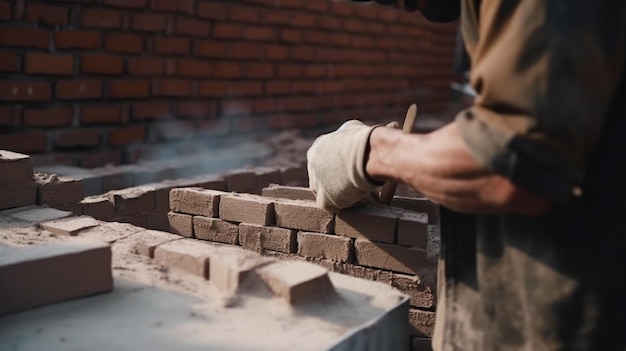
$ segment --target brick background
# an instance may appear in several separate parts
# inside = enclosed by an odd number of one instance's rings
[[[258,0],[220,1],[198,0],[173,1],[157,0],[86,0],[76,1],[0,0],[0,148],[35,154],[58,154],[63,156],[48,158],[88,167],[99,166],[107,162],[124,163],[137,161],[137,146],[186,140],[196,137],[199,143],[207,142],[206,136],[190,133],[202,126],[220,125],[211,136],[213,145],[233,134],[265,133],[288,128],[331,128],[347,119],[402,118],[408,105],[416,101],[422,113],[437,112],[446,107],[449,99],[456,25],[429,24],[418,14],[410,14],[382,6],[327,0]],[[227,123],[214,123],[223,118]],[[95,153],[107,157],[91,157]]]

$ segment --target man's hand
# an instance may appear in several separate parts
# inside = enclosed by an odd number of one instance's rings
[[[316,193],[317,205],[332,212],[355,205],[368,197],[371,191],[383,184],[375,184],[367,177],[364,168],[367,155],[370,133],[378,126],[368,126],[357,120],[352,120],[343,124],[337,131],[318,137],[307,153],[309,180],[311,189]]]

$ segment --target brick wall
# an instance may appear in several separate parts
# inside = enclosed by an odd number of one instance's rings
[[[401,118],[410,103],[417,102],[423,112],[443,110],[448,101],[456,25],[438,25],[427,23],[419,14],[407,14],[391,8],[340,1],[268,0],[215,1],[193,0],[68,0],[62,1],[0,0],[0,148],[33,154],[36,163],[64,163],[93,168],[110,162],[118,164],[136,161],[147,147],[165,142],[187,148],[200,148],[219,143],[227,136],[288,129],[333,126],[350,117],[369,119],[383,116]]]

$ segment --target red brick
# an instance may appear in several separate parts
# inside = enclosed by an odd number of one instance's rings
[[[124,64],[122,59],[118,57],[114,56],[98,54],[87,54],[82,56],[81,57],[81,64],[80,68],[82,73],[87,73],[109,75],[115,75],[122,74],[124,70]]]
[[[0,150],[0,183],[10,183],[32,181],[33,175],[33,162],[28,155],[18,153],[4,150]]]
[[[251,224],[241,223],[239,226],[239,242],[245,249],[259,253],[261,253],[267,250],[286,253],[294,253],[296,250],[296,232],[288,229],[275,227],[264,226]]]
[[[311,263],[285,260],[270,264],[257,269],[257,271],[262,280],[266,283],[276,296],[280,297],[292,304],[304,303],[333,296],[335,292],[334,288],[328,276],[326,269],[317,265]]]
[[[170,13],[173,12],[178,12],[188,14],[194,14],[194,0],[151,0],[151,8],[156,10]]]
[[[278,168],[270,167],[256,167],[254,171],[256,175],[256,189],[255,194],[261,194],[263,188],[270,186],[270,184],[280,184],[280,171]]]
[[[80,124],[83,125],[112,124],[120,123],[122,120],[122,107],[119,105],[81,105],[79,112]]]
[[[210,259],[209,276],[212,285],[227,295],[233,295],[237,293],[249,284],[247,280],[256,278],[254,270],[273,261],[273,259],[254,254],[238,248],[228,247],[220,247]]]
[[[268,44],[265,49],[265,56],[267,59],[276,60],[284,60],[288,58],[289,56],[289,47],[285,45],[278,45]]]
[[[242,75],[242,71],[240,63],[228,62],[216,62],[214,68],[213,72],[213,76],[217,78],[240,78]]]
[[[101,138],[100,132],[98,130],[88,129],[69,129],[60,131],[56,134],[55,143],[54,141],[55,147],[62,149],[83,148],[91,148],[99,145]]]
[[[210,62],[198,60],[190,59],[181,59],[178,63],[178,74],[182,76],[188,77],[197,78],[209,77],[212,72],[212,65]]]
[[[410,297],[410,305],[416,307],[432,309],[436,306],[435,287],[429,285],[416,276],[398,274],[394,273],[392,277],[391,285]]]
[[[109,165],[121,165],[121,156],[120,152],[112,151],[94,151],[92,150],[87,153],[80,156],[79,161],[79,166],[86,168],[92,168],[103,167]],[[103,178],[102,188],[103,186],[103,191],[111,190],[112,188],[105,181]],[[129,186],[130,184],[124,185]]]
[[[49,107],[47,108],[28,108],[24,110],[24,125],[31,127],[49,127],[68,126],[72,123],[73,115],[73,111],[72,107]]]
[[[428,225],[428,216],[423,213],[415,213],[407,211],[400,214],[397,231],[397,241],[399,245],[401,245],[426,249],[428,232],[427,223]]]
[[[142,53],[144,50],[143,38],[139,35],[130,34],[122,33],[113,33],[109,34],[105,34],[104,41],[104,46],[107,51],[118,53],[129,53],[133,54]]]
[[[73,74],[74,66],[74,59],[72,55],[61,55],[57,54],[53,55],[48,54],[28,53],[25,56],[24,73],[29,74],[58,75],[69,75]]]
[[[215,23],[213,29],[212,36],[219,39],[240,39],[244,37],[244,32],[247,28],[244,26],[239,24],[227,23]]]
[[[114,245],[117,250],[123,250],[124,252],[141,255],[147,257],[154,258],[155,248],[163,244],[177,240],[181,240],[181,237],[177,235],[161,231],[151,230],[143,230],[115,242]],[[167,220],[167,213],[165,213],[165,217]]]
[[[419,336],[432,337],[434,331],[435,321],[435,312],[424,311],[416,309],[409,309],[409,334],[413,336]]]
[[[209,258],[215,254],[216,248],[210,244],[191,239],[182,239],[168,242],[164,244],[157,246],[154,252],[154,260],[170,268],[178,269],[205,278],[209,278]]]
[[[13,73],[17,72],[18,64],[18,57],[16,53],[10,52],[1,52],[0,55],[0,72]]]
[[[288,29],[282,29],[280,33],[280,36],[281,40],[287,43],[292,43],[297,44],[301,43],[302,39],[302,33],[300,30]]]
[[[168,22],[168,20],[166,16],[160,14],[146,13],[133,13],[131,20],[131,30],[150,32],[161,32],[166,30]]]
[[[245,169],[241,170],[232,170],[222,175],[225,181],[227,191],[231,192],[244,193],[253,193],[257,189],[256,178],[256,174],[250,170]]]
[[[302,66],[294,64],[282,64],[277,67],[277,71],[276,73],[278,78],[289,78],[289,79],[302,77],[303,73],[303,69]]]
[[[251,40],[266,41],[270,41],[274,40],[275,36],[275,32],[273,28],[261,26],[248,26],[244,28],[243,37],[244,39]]]
[[[154,52],[158,54],[172,55],[176,55],[189,54],[191,51],[191,42],[188,38],[178,37],[161,37],[155,39]]]
[[[116,210],[116,215],[119,217],[130,216],[148,212],[155,209],[155,192],[152,190],[139,187],[135,187],[109,192],[107,195],[110,201],[114,203]]]
[[[172,189],[169,198],[169,206],[170,210],[179,213],[215,218],[219,216],[219,206],[221,196],[226,195],[226,192],[199,188],[182,188],[180,189]]]
[[[48,31],[43,29],[16,27],[3,27],[0,31],[0,45],[5,46],[23,47],[27,48],[46,49],[48,48]]]
[[[196,48],[195,53],[197,56],[215,58],[223,58],[228,57],[228,47],[227,43],[223,42],[218,42],[205,40],[201,40],[196,42]]]
[[[231,83],[231,96],[239,97],[242,96],[258,96],[263,95],[263,86],[262,82],[248,81],[239,81]]]
[[[147,102],[143,103],[137,103],[133,104],[132,115],[133,119],[143,120],[148,119],[152,119],[170,116],[170,107],[169,103],[163,102]]]
[[[149,139],[153,141],[168,141],[184,139],[190,139],[196,132],[196,126],[195,122],[189,121],[167,121],[169,122],[156,123],[152,123],[149,128]]]
[[[437,224],[439,220],[439,209],[438,205],[426,198],[412,198],[396,196],[392,201],[391,205],[395,207],[399,207],[403,209],[420,213],[426,213],[428,216],[428,224]]]
[[[71,30],[62,30],[54,32],[54,37],[55,47],[62,50],[67,49],[73,50],[74,49],[83,50],[96,49],[100,48],[100,34],[95,31]]]
[[[260,196],[245,194],[234,194],[221,197],[220,204],[220,218],[224,220],[262,225],[272,225],[275,221],[273,201]]]
[[[128,58],[127,69],[129,74],[135,76],[157,76],[165,74],[165,62],[163,59],[155,58],[140,57],[140,58]]]
[[[179,101],[177,109],[177,115],[181,117],[197,118],[202,119],[216,116],[216,112],[217,108],[216,103],[208,101]]]
[[[61,206],[77,204],[85,198],[84,187],[81,180],[64,176],[53,177],[49,174],[41,173],[36,173],[34,178],[38,186],[37,205],[46,205],[53,208],[60,208]]]
[[[198,83],[197,93],[199,97],[222,97],[230,95],[230,84],[226,81],[205,81],[207,80]]]
[[[274,75],[274,65],[266,63],[248,63],[246,66],[246,77],[253,78],[272,78]]]
[[[102,82],[95,80],[77,80],[75,81],[61,81],[56,84],[55,94],[58,99],[66,100],[89,99],[102,97]]]
[[[263,188],[262,195],[268,197],[287,199],[294,200],[302,200],[315,201],[315,196],[311,189],[309,188],[302,187],[284,186],[276,184],[272,184],[267,187]]]
[[[94,241],[85,241],[81,240],[43,245],[38,245],[17,249],[20,253],[13,255],[5,255],[0,263],[1,270],[0,279],[1,286],[11,286],[11,289],[3,289],[1,297],[5,302],[0,309],[0,316],[36,307],[111,291],[113,287],[113,280],[111,270],[111,249],[107,244]]]
[[[359,265],[387,270],[414,275],[419,273],[425,267],[429,264],[427,260],[425,250],[420,249],[408,248],[390,244],[382,243],[376,243],[361,239],[355,239],[355,248],[356,260]]]
[[[103,4],[109,6],[115,7],[128,8],[137,9],[146,8],[148,4],[148,0],[103,0]]]
[[[218,242],[237,246],[239,233],[237,224],[232,223],[215,218],[212,218],[200,216],[193,217],[194,235],[196,239]]]
[[[14,108],[10,106],[0,106],[0,126],[15,126],[21,123],[21,112],[19,115],[18,113],[14,113]]]
[[[193,87],[192,82],[187,80],[173,79],[159,79],[154,82],[153,89],[153,95],[161,97],[186,97],[193,96]]]
[[[31,180],[26,181],[7,183],[0,183],[0,191],[3,195],[0,199],[0,209],[5,209],[33,205],[36,203],[37,187],[35,183]],[[0,139],[0,146],[7,140]]]
[[[201,20],[181,17],[177,17],[174,23],[174,33],[178,35],[184,35],[202,37],[208,37],[210,30],[210,26],[208,21]]]
[[[150,96],[150,85],[149,81],[145,80],[117,80],[115,81],[111,81],[109,85],[109,94],[111,98],[120,98],[124,99],[137,98],[142,98]]]
[[[169,212],[168,214],[168,218],[170,226],[170,232],[186,237],[192,238],[194,237],[193,224],[193,216],[179,213]]]
[[[219,3],[202,1],[197,4],[197,15],[202,18],[210,19],[215,20],[225,20],[229,17],[230,7],[225,3]]]
[[[45,133],[41,132],[26,132],[22,133],[2,134],[0,138],[0,149],[10,150],[15,152],[26,153],[42,152],[46,150],[47,146]]]
[[[130,144],[144,141],[145,137],[145,127],[140,125],[129,126],[120,128],[112,129],[109,133],[108,141],[110,146],[125,146]]]
[[[352,262],[354,256],[352,239],[333,235],[305,232],[299,232],[297,237],[298,247],[298,254],[305,257],[341,262]]]
[[[11,2],[7,1],[3,1],[5,2],[0,2],[0,21],[7,21],[11,19],[12,10],[11,7]]]
[[[98,8],[86,8],[81,11],[80,18],[80,23],[82,27],[87,28],[100,28],[113,29],[122,28],[123,18],[123,13],[119,11],[115,10]]]
[[[48,25],[54,25],[63,26],[67,24],[68,20],[68,9],[65,7],[34,3],[28,3],[26,10],[26,20],[30,22],[36,22]]]
[[[103,221],[111,221],[115,216],[115,208],[112,202],[105,196],[100,195],[98,196],[87,197],[81,201],[83,208],[83,213],[87,215]]]
[[[391,243],[395,242],[396,229],[399,215],[394,211],[387,211],[385,208],[376,206],[372,207],[361,207],[348,209],[341,211],[336,215],[335,228],[335,233],[346,237],[367,239],[371,241]]]
[[[281,227],[306,231],[322,233],[332,233],[334,218],[333,214],[318,207],[311,201],[287,200],[277,200],[274,205],[276,213],[276,224]]]
[[[50,101],[51,97],[51,87],[49,82],[31,82],[22,81],[18,82],[6,81],[0,81],[0,100],[7,101]]]

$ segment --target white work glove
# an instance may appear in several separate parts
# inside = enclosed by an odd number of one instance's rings
[[[350,120],[342,125],[337,131],[318,137],[307,152],[309,183],[312,190],[316,196],[316,202],[318,206],[332,212],[336,212],[342,209],[356,205],[369,198],[371,192],[383,184],[377,184],[368,178],[365,172],[365,158],[371,132],[381,125],[368,126],[357,120]],[[398,127],[393,122],[389,127]]]

